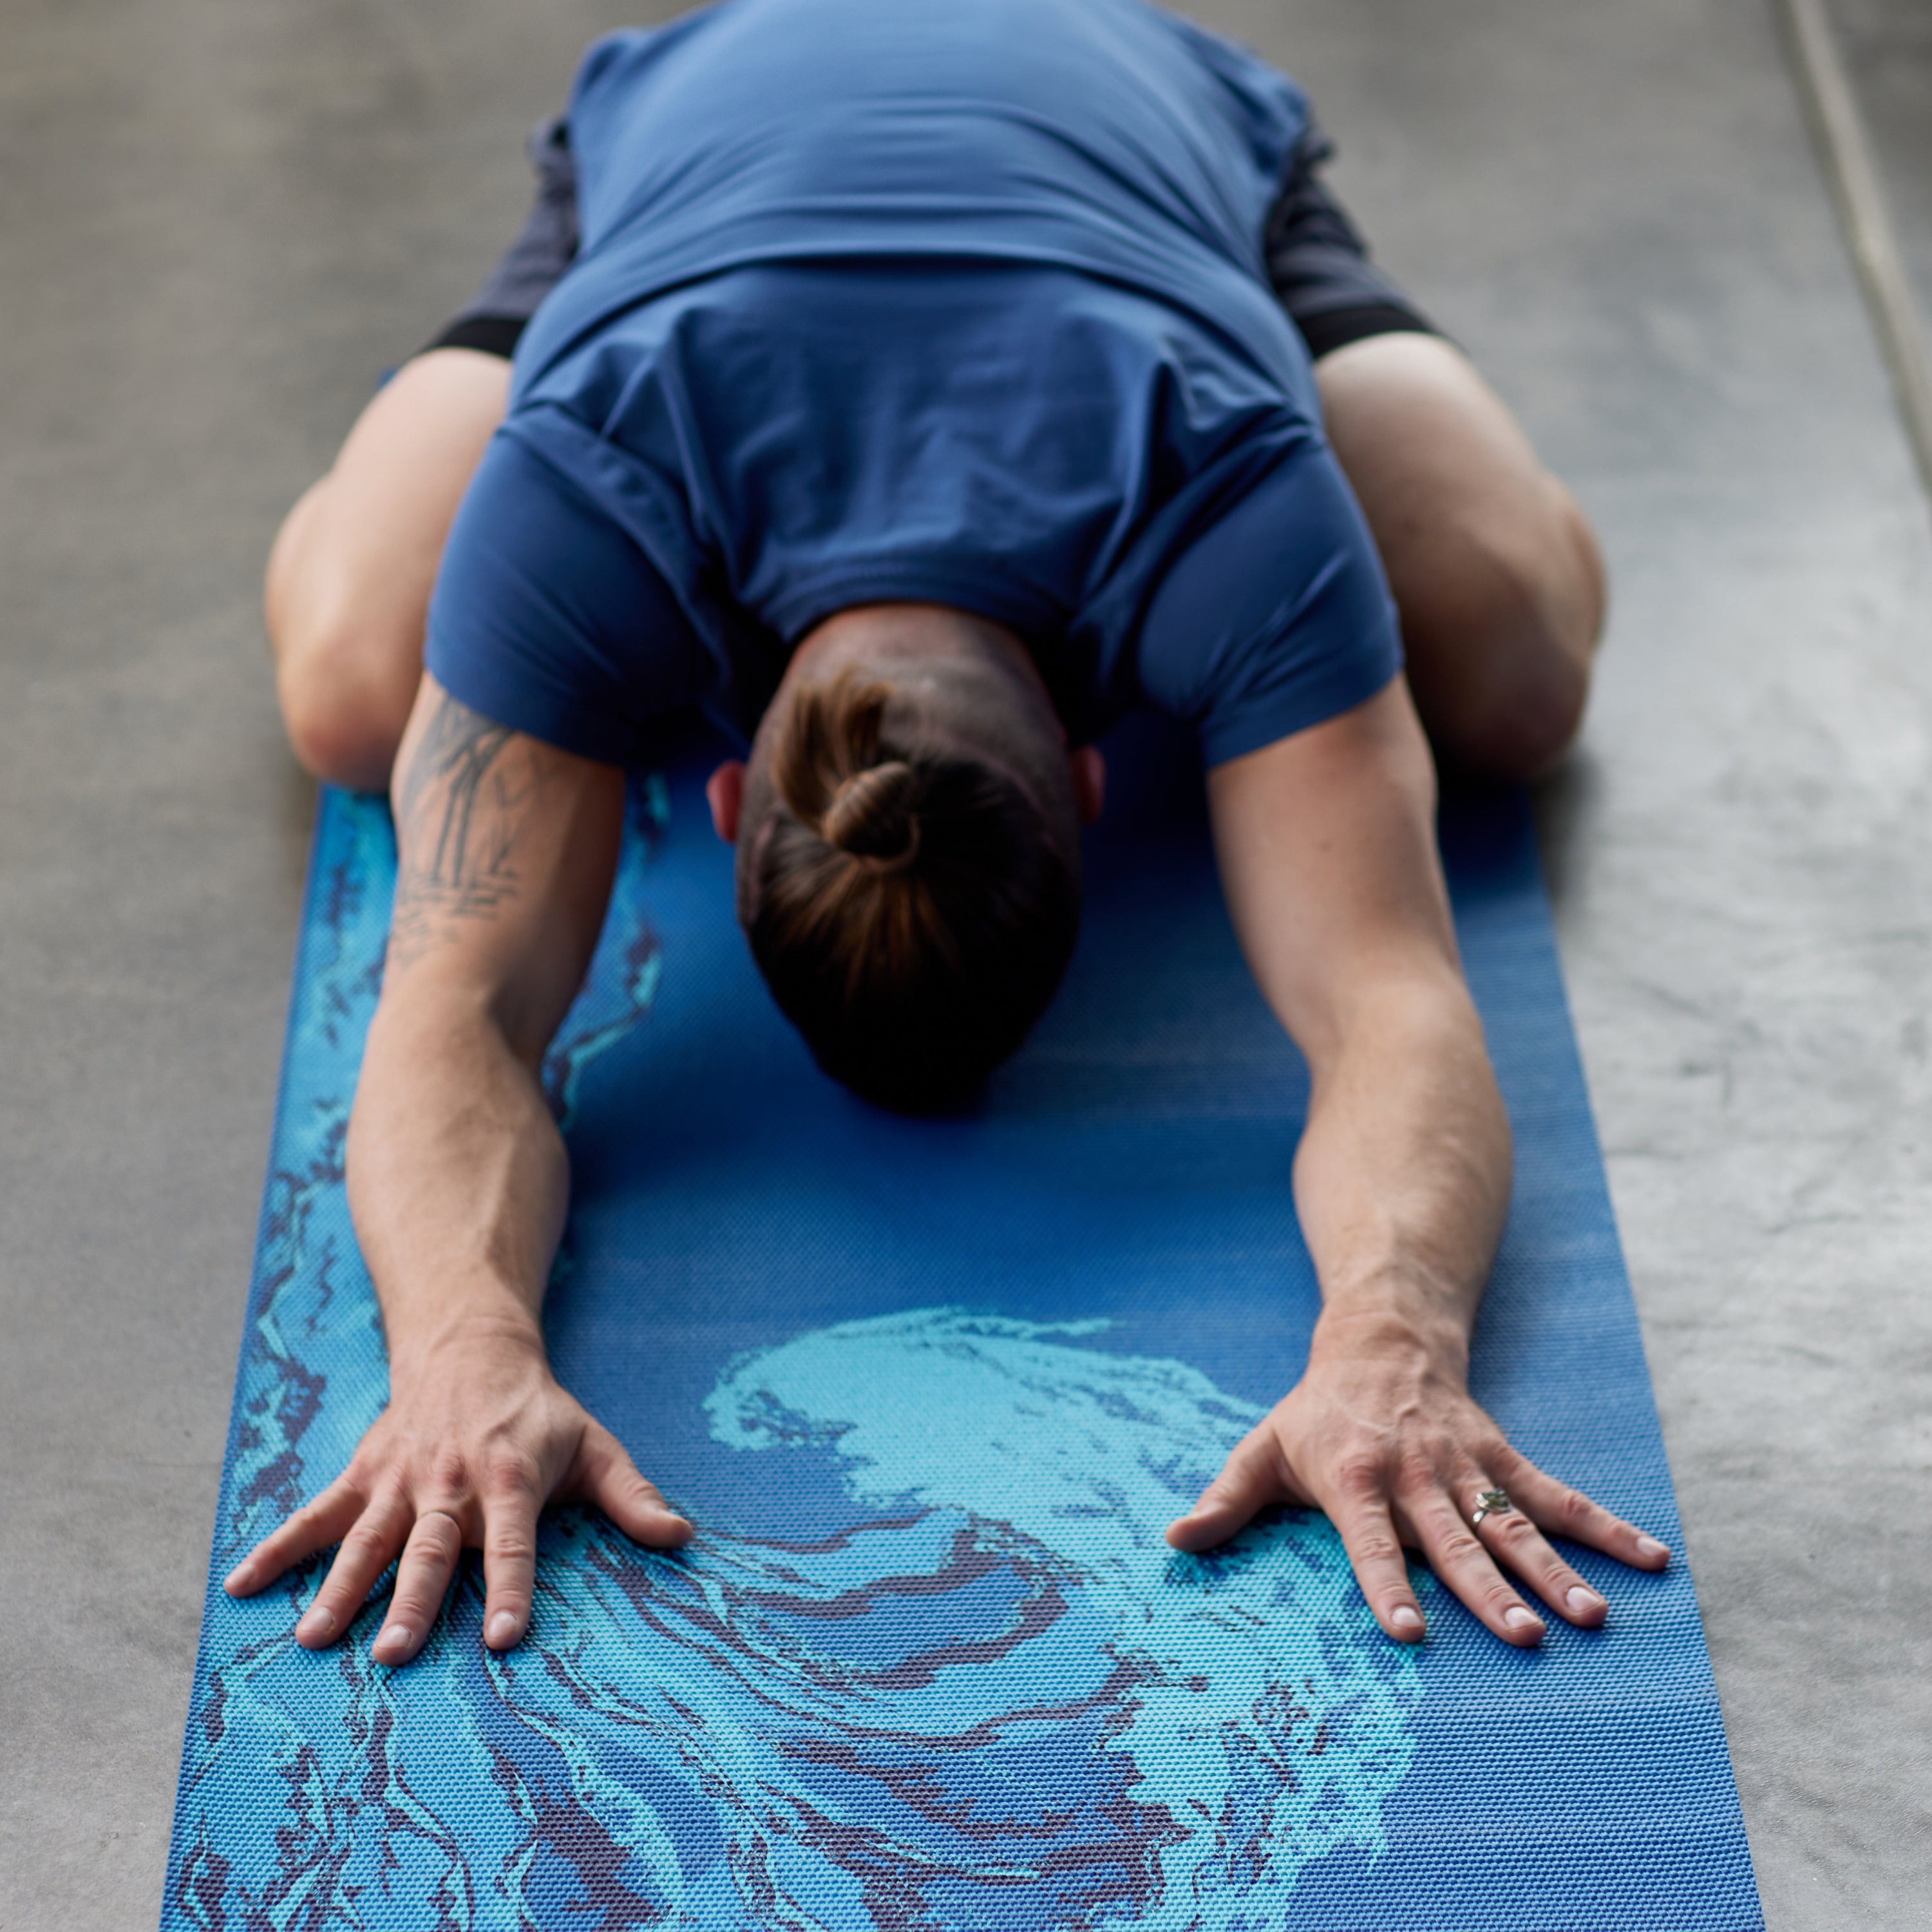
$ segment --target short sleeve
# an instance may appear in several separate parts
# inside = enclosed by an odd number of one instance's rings
[[[491,720],[602,763],[623,764],[632,757],[642,726],[655,714],[710,695],[716,669],[661,574],[625,530],[521,439],[500,432],[488,448],[452,526],[430,610],[425,652],[426,668],[459,700]]]
[[[1402,658],[1395,613],[1378,555],[1361,514],[1330,452],[1320,442],[1304,442],[1264,474],[1170,563],[1145,608],[1137,658],[1139,684],[1149,703],[1196,724],[1206,764],[1222,764],[1334,717],[1375,695],[1399,672]]]

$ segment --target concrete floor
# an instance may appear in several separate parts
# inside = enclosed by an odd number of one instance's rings
[[[1567,964],[1770,1920],[1780,1932],[1930,1924],[1932,1551],[1922,1532],[1932,1447],[1924,1274],[1932,1192],[1932,530],[1761,1],[1214,0],[1204,14],[1303,76],[1345,148],[1338,178],[1394,264],[1486,366],[1599,520],[1616,574],[1617,608],[1584,752],[1543,802]],[[258,571],[276,519],[326,458],[374,379],[460,300],[521,208],[520,129],[558,98],[582,40],[635,10],[573,0],[532,10],[508,0],[0,0],[0,1926],[137,1928],[154,1922],[271,1104],[310,800],[280,751],[259,638]],[[1925,157],[1932,71],[1917,0],[1838,0],[1887,154]],[[1931,166],[1894,190],[1908,226],[1932,244]]]

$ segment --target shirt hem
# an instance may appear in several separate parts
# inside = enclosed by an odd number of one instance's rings
[[[595,716],[562,694],[552,694],[532,688],[530,682],[498,675],[488,666],[466,662],[444,651],[426,653],[426,668],[449,694],[491,722],[534,738],[559,750],[600,764],[623,766],[631,763],[638,734],[627,722]]]
[[[1402,670],[1400,648],[1391,645],[1376,650],[1372,657],[1359,657],[1294,680],[1280,692],[1277,701],[1250,710],[1244,706],[1240,716],[1222,729],[1203,725],[1198,734],[1204,765],[1210,769],[1280,742],[1349,711],[1384,691]]]

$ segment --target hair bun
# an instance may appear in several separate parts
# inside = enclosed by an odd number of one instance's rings
[[[910,864],[918,850],[920,824],[915,808],[921,788],[919,776],[910,764],[892,760],[863,770],[843,780],[830,800],[818,826],[822,836],[834,848],[868,861],[881,869],[896,869]]]

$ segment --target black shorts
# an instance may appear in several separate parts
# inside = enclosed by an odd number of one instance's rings
[[[1332,143],[1311,120],[1294,154],[1264,232],[1264,257],[1270,283],[1315,358],[1370,335],[1402,332],[1438,332],[1394,282],[1371,261],[1360,232],[1321,181],[1318,171],[1333,153]],[[530,317],[574,259],[578,243],[575,166],[565,121],[560,116],[538,126],[528,143],[538,181],[536,200],[524,230],[469,304],[424,349],[460,346],[508,357]]]

